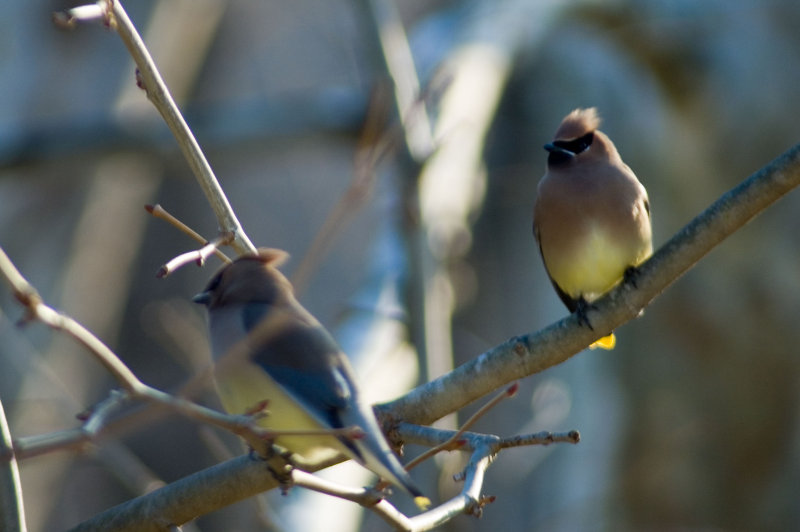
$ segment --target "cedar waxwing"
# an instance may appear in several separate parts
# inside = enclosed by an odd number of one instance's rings
[[[330,435],[284,435],[275,437],[275,443],[287,449],[307,463],[315,463],[341,453],[353,458],[378,475],[410,493],[419,507],[427,506],[429,500],[423,496],[390,448],[379,426],[371,406],[362,400],[348,359],[325,328],[294,298],[291,283],[275,268],[289,256],[277,249],[260,249],[257,254],[241,256],[214,275],[204,291],[194,297],[194,301],[206,305],[208,312],[212,354],[215,361],[214,379],[224,408],[231,414],[251,413],[266,407],[266,416],[259,420],[260,425],[276,431],[333,429],[358,426],[364,435],[352,438]]]
[[[549,152],[546,172],[539,184],[534,210],[533,230],[548,274],[558,295],[571,312],[577,312],[582,321],[591,327],[585,315],[588,305],[619,283],[627,273],[652,255],[652,238],[648,194],[630,168],[624,163],[611,140],[598,129],[600,121],[595,108],[574,110],[564,118],[555,135],[553,142],[543,146]],[[615,340],[613,333],[593,343],[591,347],[614,348]]]

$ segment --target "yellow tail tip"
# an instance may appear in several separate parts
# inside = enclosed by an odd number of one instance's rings
[[[615,347],[616,343],[616,338],[613,333],[609,335],[599,339],[593,343],[588,348],[593,349],[599,348],[607,350],[611,350]]]
[[[428,509],[431,505],[431,501],[428,497],[422,496],[417,496],[413,498],[416,505],[420,510],[424,511]]]

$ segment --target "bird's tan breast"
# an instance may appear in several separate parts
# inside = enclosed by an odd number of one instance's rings
[[[563,292],[576,299],[582,297],[590,301],[605,293],[621,280],[626,269],[644,261],[652,252],[649,214],[646,207],[647,196],[645,190],[632,174],[621,172],[596,173],[578,175],[548,174],[540,184],[534,211],[535,230],[548,274]]]

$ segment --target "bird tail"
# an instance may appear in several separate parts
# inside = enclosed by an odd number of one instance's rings
[[[364,432],[363,437],[354,439],[349,442],[358,452],[356,459],[373,472],[410,494],[414,499],[415,504],[422,510],[427,509],[431,503],[430,499],[422,494],[389,446],[369,405],[365,405],[360,412],[351,411],[351,419],[343,419],[346,425],[355,425],[361,427]]]
[[[590,349],[594,349],[599,348],[607,350],[611,350],[615,347],[616,343],[616,336],[612,333],[609,335],[601,338],[596,341],[589,346]]]

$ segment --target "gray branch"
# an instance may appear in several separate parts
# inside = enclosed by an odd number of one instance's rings
[[[623,283],[595,303],[589,317],[593,330],[581,325],[574,314],[539,331],[513,337],[445,375],[413,390],[401,398],[378,407],[380,412],[391,419],[420,424],[428,424],[471,403],[488,393],[516,380],[542,371],[565,361],[584,349],[592,342],[638,316],[647,305],[712,249],[800,183],[800,144],[786,152],[725,194],[694,219],[665,244],[646,262],[639,267],[634,286],[629,282]]]

